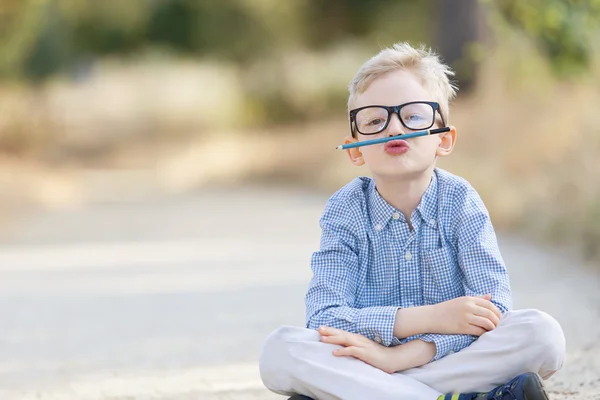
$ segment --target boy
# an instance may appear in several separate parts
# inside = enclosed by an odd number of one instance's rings
[[[552,317],[538,310],[512,310],[509,280],[488,212],[478,194],[465,180],[435,167],[436,159],[451,154],[456,138],[456,131],[404,140],[401,135],[409,132],[447,126],[450,102],[456,91],[448,79],[453,73],[430,50],[413,48],[407,44],[397,44],[383,50],[360,68],[350,85],[349,110],[352,136],[344,140],[349,143],[396,135],[399,140],[347,150],[351,162],[356,165],[367,165],[374,178],[356,178],[330,198],[320,220],[322,234],[320,250],[312,256],[313,276],[306,297],[307,328],[282,327],[268,337],[262,350],[260,368],[263,383],[272,391],[300,398],[359,400],[511,399],[534,400],[548,399],[539,377],[546,379],[562,366],[565,350],[565,340],[561,327]]]

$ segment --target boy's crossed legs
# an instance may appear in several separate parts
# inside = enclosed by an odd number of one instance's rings
[[[302,394],[319,400],[340,399],[346,400],[361,399],[395,400],[410,399],[436,400],[441,394],[454,393],[487,392],[498,386],[506,383],[516,376],[526,372],[534,372],[546,379],[562,366],[565,352],[565,339],[559,324],[547,314],[537,310],[519,310],[506,313],[497,328],[484,334],[469,347],[423,366],[392,374],[388,374],[355,358],[334,356],[330,353],[339,346],[320,342],[320,334],[314,330],[292,327],[283,327],[271,334],[266,341],[260,359],[260,370],[263,383],[272,391],[285,395]]]

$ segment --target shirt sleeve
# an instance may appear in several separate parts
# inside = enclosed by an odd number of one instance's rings
[[[443,357],[452,353],[457,352],[469,346],[478,338],[471,335],[458,335],[436,334],[424,334],[417,337],[426,342],[434,343],[436,346],[436,353],[434,357],[431,361],[435,361]]]
[[[329,201],[320,220],[321,233],[320,249],[312,255],[311,264],[313,275],[305,298],[306,308],[306,327],[316,329],[321,326],[328,326],[363,335],[384,345],[389,346],[400,344],[399,340],[392,334],[398,307],[394,306],[375,306],[355,309],[355,294],[359,285],[359,255],[357,251],[357,234],[358,226],[354,221],[359,220],[352,214],[352,208],[331,200]]]
[[[497,238],[488,211],[479,195],[472,187],[468,185],[467,192],[456,228],[458,262],[464,277],[463,282],[466,296],[474,296],[491,294],[491,300],[503,314],[512,309],[512,299],[509,276],[497,242]]]
[[[512,308],[511,292],[508,273],[499,249],[495,232],[488,211],[475,189],[468,185],[464,197],[456,199],[456,204],[460,206],[456,213],[454,232],[456,240],[458,264],[464,276],[463,283],[466,296],[475,296],[491,294],[491,300],[503,314]],[[437,360],[453,352],[457,352],[471,345],[478,338],[475,336],[464,335],[424,334],[417,337],[427,342],[436,343],[436,354],[432,360]]]

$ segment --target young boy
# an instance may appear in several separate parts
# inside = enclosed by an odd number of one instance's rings
[[[374,178],[356,178],[330,198],[320,221],[322,232],[320,249],[312,257],[313,277],[306,296],[306,328],[282,327],[267,337],[260,359],[260,370],[263,383],[274,392],[300,398],[358,400],[514,399],[523,400],[548,399],[539,379],[547,379],[562,366],[565,352],[565,339],[560,326],[552,317],[538,310],[512,310],[509,280],[487,209],[477,193],[467,181],[436,167],[436,159],[451,154],[456,138],[456,131],[404,140],[401,135],[411,132],[447,126],[450,102],[456,91],[448,79],[453,73],[430,50],[413,48],[406,43],[382,51],[362,66],[350,85],[349,107],[352,136],[345,139],[346,143],[398,135],[398,140],[346,150],[354,165],[367,165]]]

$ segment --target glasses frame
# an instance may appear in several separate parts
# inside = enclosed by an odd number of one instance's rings
[[[397,114],[400,121],[404,127],[412,131],[416,131],[405,124],[400,115],[400,112],[403,107],[414,104],[426,104],[432,107],[434,112],[434,117],[432,123],[428,126],[420,129],[426,130],[432,127],[435,123],[435,112],[439,114],[444,128],[446,124],[440,109],[439,103],[427,101],[413,101],[395,106],[371,105],[365,106],[351,110],[349,113],[351,134],[353,138],[356,138],[356,134],[357,132],[363,135],[374,135],[385,131],[390,123],[392,115]],[[386,122],[382,129],[376,132],[370,133],[361,133],[356,122],[356,114],[360,111],[368,108],[382,108],[388,110],[388,117]]]

